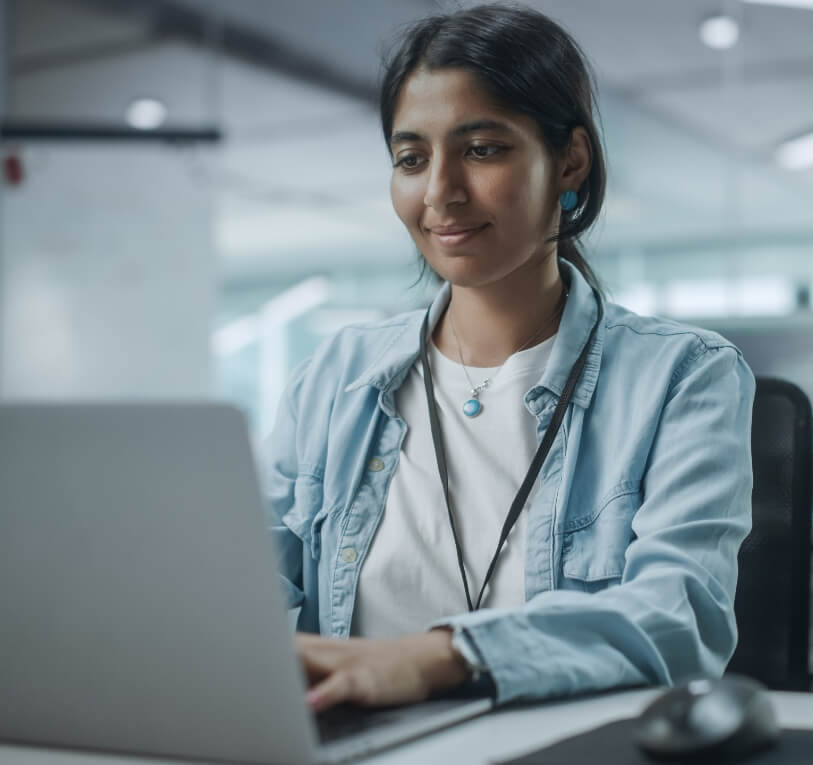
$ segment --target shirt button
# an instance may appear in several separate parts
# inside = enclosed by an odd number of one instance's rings
[[[378,457],[374,457],[369,461],[368,466],[369,470],[373,472],[379,472],[383,470],[385,466],[384,460]]]
[[[355,548],[351,547],[343,548],[341,555],[344,562],[349,564],[354,563],[357,559],[357,552]]]

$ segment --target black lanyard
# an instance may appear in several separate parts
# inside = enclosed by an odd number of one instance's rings
[[[595,334],[603,316],[602,300],[594,289],[598,310],[598,315],[589,337],[570,373],[549,424],[522,483],[514,499],[504,522],[495,553],[488,569],[475,606],[472,602],[463,560],[463,554],[458,538],[449,494],[448,475],[445,451],[443,446],[439,420],[427,350],[427,340],[429,312],[428,310],[421,327],[420,356],[422,362],[432,438],[451,529],[456,549],[458,563],[468,606],[470,612],[480,608],[485,589],[494,571],[501,549],[527,501],[528,496],[554,441],[586,362]]]

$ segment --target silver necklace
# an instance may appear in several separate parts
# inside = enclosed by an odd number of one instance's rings
[[[466,378],[471,387],[470,396],[462,405],[462,410],[465,416],[469,418],[477,417],[483,410],[483,405],[479,398],[480,394],[492,383],[492,378],[485,378],[479,385],[474,384],[463,359],[461,346],[451,313],[449,313],[450,324],[457,348],[458,356]],[[555,312],[541,327],[537,329],[531,337],[511,354],[508,358],[525,349],[537,338],[541,335],[554,319],[561,315],[568,293],[567,289],[563,288],[559,303]],[[497,378],[508,359],[507,358],[494,374],[493,380]]]

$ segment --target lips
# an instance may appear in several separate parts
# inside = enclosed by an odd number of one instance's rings
[[[452,246],[460,244],[470,239],[485,229],[488,225],[488,223],[476,225],[460,225],[438,226],[429,229],[430,233],[434,237],[442,244],[448,246]]]

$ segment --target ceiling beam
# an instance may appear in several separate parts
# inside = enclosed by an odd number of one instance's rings
[[[9,3],[8,0],[0,0],[0,121],[2,121],[8,112],[9,100],[9,60],[11,47],[10,44],[11,39]]]
[[[616,91],[628,93],[631,97],[646,96],[648,92],[676,90],[680,91],[716,89],[725,83],[725,76],[721,68],[717,66],[681,70],[677,72],[663,73],[632,78],[622,85],[616,85]],[[774,61],[743,62],[737,80],[738,85],[751,85],[759,83],[786,83],[790,80],[813,80],[813,56],[808,58]]]
[[[196,9],[168,0],[65,0],[94,7],[104,12],[113,12],[138,18],[142,23],[146,21],[156,39],[177,39],[211,48],[215,54],[221,54],[264,68],[276,71],[302,81],[372,104],[377,103],[377,91],[374,81],[358,78],[339,71],[330,62],[302,52],[279,37],[235,22],[222,15],[208,14],[205,8]]]
[[[9,63],[9,69],[12,77],[18,77],[51,69],[59,69],[89,62],[98,62],[134,53],[142,52],[155,47],[157,41],[152,33],[147,36],[139,34],[126,41],[107,42],[91,45],[79,45],[53,52],[32,54],[24,56],[14,56]]]
[[[150,142],[163,142],[180,144],[221,141],[222,134],[218,127],[163,128],[144,130],[123,126],[117,123],[89,122],[85,123],[69,122],[41,122],[7,121],[0,123],[0,139],[6,140],[81,141]]]

